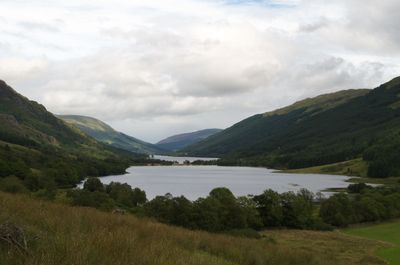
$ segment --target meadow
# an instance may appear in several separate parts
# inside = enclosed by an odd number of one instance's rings
[[[377,255],[383,258],[391,264],[394,265],[400,264],[400,220],[396,221],[381,224],[364,226],[355,227],[343,230],[347,234],[360,237],[386,242],[390,244],[385,247],[381,248],[377,251]]]
[[[0,224],[12,223],[23,229],[27,236],[28,252],[23,254],[15,247],[0,240],[0,265],[45,265],[56,264],[60,265],[145,264],[205,264],[209,265],[250,264],[308,265],[384,264],[379,258],[374,257],[373,253],[385,244],[358,238],[354,238],[335,232],[286,231],[282,230],[267,231],[261,239],[253,239],[189,230],[161,224],[146,218],[108,213],[90,208],[71,207],[67,205],[33,199],[29,196],[0,193]]]

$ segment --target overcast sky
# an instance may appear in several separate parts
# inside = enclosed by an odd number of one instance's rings
[[[246,117],[281,107],[307,97],[344,89],[374,87],[400,74],[400,0],[269,0],[85,0],[0,0],[0,77],[24,95],[43,104],[52,112],[58,114],[78,114],[99,118],[119,130],[144,140],[154,142],[172,134],[207,128],[226,128]]]

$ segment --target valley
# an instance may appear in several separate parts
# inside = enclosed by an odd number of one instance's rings
[[[184,0],[118,1],[68,0],[0,0],[0,265],[400,265],[400,0],[353,0]]]
[[[0,193],[4,211],[0,213],[0,224],[6,226],[8,221],[33,237],[29,250],[32,256],[20,255],[21,249],[7,243],[0,244],[0,256],[6,264],[50,264],[60,259],[60,248],[70,257],[61,262],[78,264],[131,262],[138,253],[130,239],[134,238],[143,244],[153,241],[161,235],[149,232],[155,229],[170,239],[160,237],[169,248],[154,244],[153,250],[144,254],[138,264],[159,264],[154,255],[160,256],[163,264],[171,264],[177,260],[185,264],[294,264],[338,264],[385,264],[384,260],[396,264],[397,258],[389,244],[393,242],[389,239],[385,243],[385,236],[378,232],[365,233],[351,227],[370,222],[387,222],[400,216],[399,193],[397,144],[399,139],[397,129],[397,109],[383,110],[381,106],[389,104],[399,84],[396,79],[375,90],[350,90],[306,100],[280,110],[251,118],[223,131],[217,131],[174,152],[118,132],[105,123],[93,118],[82,116],[55,116],[40,105],[23,97],[5,83],[1,83],[0,94],[2,126],[0,130],[0,190],[11,194]],[[335,117],[337,110],[346,117],[348,101],[359,106],[371,102],[380,113],[373,125],[367,120],[351,125],[352,145],[347,144],[349,135],[336,136],[346,142],[329,141],[333,131],[317,129],[319,134],[326,133],[327,139],[305,134],[295,134],[299,128],[313,128],[311,121],[323,125],[322,118]],[[86,240],[73,240],[78,232],[88,233],[83,227],[90,225],[100,239],[103,222],[109,222],[108,230],[114,236],[101,238],[103,243],[82,249],[76,259],[69,253]],[[40,218],[33,211],[44,204],[46,213],[41,217],[47,228],[60,221],[58,212],[63,211],[84,219],[84,226],[72,227],[75,216],[62,221],[62,229],[51,233],[30,220]],[[103,247],[120,248],[123,241],[126,254],[122,257],[116,257],[114,251],[102,254],[98,251]],[[219,246],[232,240],[254,251],[245,254],[233,245]],[[257,140],[264,128],[267,133],[265,142]],[[192,153],[195,157],[178,157],[183,153]],[[31,205],[16,211],[17,204]],[[192,240],[192,245],[181,244],[182,240]],[[266,168],[271,166],[284,170],[279,172]],[[44,239],[36,239],[36,234],[45,234]],[[343,254],[342,245],[352,251]],[[352,235],[360,235],[374,240],[357,238]],[[224,149],[209,149],[210,144]],[[313,139],[317,139],[314,144],[304,147]],[[279,149],[267,149],[278,143]],[[113,212],[122,212],[124,216],[116,216]],[[135,229],[128,228],[127,224],[139,227]],[[333,251],[327,256],[326,247]],[[48,250],[49,255],[43,253],[43,247]],[[370,183],[381,184],[374,188]],[[289,254],[280,256],[282,250]],[[338,151],[347,156],[332,153]],[[254,146],[246,150],[245,145]],[[174,259],[167,253],[174,253]],[[353,111],[350,120],[355,117]]]

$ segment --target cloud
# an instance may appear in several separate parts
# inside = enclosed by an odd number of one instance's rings
[[[59,32],[59,30],[57,27],[43,23],[31,22],[21,21],[23,22],[19,22],[18,25],[27,30],[40,30],[54,32]]]
[[[377,4],[372,0],[336,1],[301,0],[259,1],[163,0],[116,0],[112,3],[106,0],[40,1],[17,1],[5,0],[0,3],[3,12],[0,21],[0,76],[26,95],[45,104],[52,112],[63,114],[78,114],[94,116],[112,124],[119,129],[146,140],[156,141],[168,134],[213,127],[227,127],[245,117],[289,104],[306,97],[348,88],[373,87],[397,75],[399,70],[400,33],[397,16],[400,6],[398,1],[390,0]]]

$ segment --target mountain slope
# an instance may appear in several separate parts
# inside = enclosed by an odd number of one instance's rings
[[[217,133],[223,131],[220,129],[204,129],[206,130],[202,130],[194,132],[175,135],[162,140],[156,144],[160,148],[172,151],[176,151],[180,150],[185,147],[205,139]]]
[[[40,188],[50,180],[61,186],[66,185],[73,185],[89,175],[97,176],[123,173],[128,166],[133,163],[134,159],[144,159],[137,156],[129,155],[123,151],[108,147],[92,138],[69,126],[49,112],[43,106],[20,95],[4,82],[0,80],[0,178],[14,175],[29,184],[33,189]]]
[[[240,122],[218,134],[183,150],[192,155],[217,156],[223,156],[227,163],[239,163],[286,168],[300,168],[338,162],[360,157],[367,148],[372,145],[380,138],[400,130],[400,78],[397,78],[373,90],[348,90],[304,100],[288,107],[272,112],[256,115]]]
[[[20,143],[34,145],[46,144],[56,146],[63,144],[78,144],[81,142],[89,141],[89,139],[83,137],[70,129],[60,120],[50,113],[46,111],[45,107],[20,95],[3,81],[0,81],[0,121],[2,125],[0,128],[0,139],[4,140],[8,140],[13,143]]]
[[[135,138],[114,130],[113,128],[101,121],[94,118],[82,116],[74,115],[60,115],[59,117],[68,123],[74,126],[79,129],[86,134],[102,142],[121,149],[129,151],[134,153],[153,154],[157,154],[164,153],[166,151],[152,144],[139,140]]]

